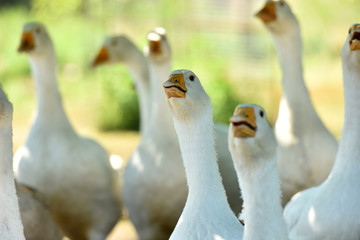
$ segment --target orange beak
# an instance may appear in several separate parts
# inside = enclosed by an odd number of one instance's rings
[[[18,52],[27,52],[33,50],[35,46],[34,44],[34,40],[33,33],[31,32],[24,32],[22,35],[21,40],[20,47],[19,45]]]
[[[352,33],[353,32],[349,42],[351,51],[360,50],[360,31],[356,31],[359,29],[360,29],[360,24],[355,24],[357,25],[353,25],[352,29]]]
[[[108,51],[106,47],[102,47],[99,52],[92,64],[93,67],[95,67],[106,62],[110,59],[109,56]]]
[[[148,35],[148,39],[149,53],[154,55],[158,55],[162,53],[161,44],[161,38],[160,34],[154,32],[150,32]]]
[[[174,97],[179,98],[186,98],[186,96],[187,88],[186,88],[183,74],[173,74],[169,76],[169,80],[166,81],[163,85],[164,88],[168,98]]]
[[[275,2],[267,2],[265,5],[255,16],[261,19],[262,21],[266,23],[271,22],[276,20]]]
[[[255,112],[253,108],[247,107],[240,107],[235,110],[234,114],[230,119],[231,124],[232,122],[232,126],[233,136],[236,137],[241,138],[254,137],[257,129],[256,122]]]

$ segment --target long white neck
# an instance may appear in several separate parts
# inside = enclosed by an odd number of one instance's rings
[[[152,101],[151,112],[152,110],[151,117],[151,128],[158,128],[165,132],[170,132],[171,135],[173,132],[175,137],[175,131],[169,107],[167,101],[166,93],[164,95],[164,89],[162,85],[168,78],[171,72],[171,68],[172,64],[171,61],[156,62],[149,60],[150,71],[151,79],[151,91]]]
[[[283,76],[282,84],[284,89],[284,93],[290,93],[289,97],[294,93],[298,92],[300,87],[305,89],[300,89],[307,92],[303,79],[302,58],[302,45],[299,27],[295,27],[290,31],[286,33],[280,34],[272,34],[273,39],[277,54],[279,58],[281,68]]]
[[[360,66],[351,66],[343,64],[343,75],[344,97],[344,104],[345,118],[341,136],[339,143],[339,148],[336,161],[333,170],[332,174],[337,175],[335,174],[343,175],[345,166],[352,168],[354,162],[358,167],[360,163],[360,150],[359,146],[360,138],[360,94]],[[341,161],[337,160],[341,158]]]
[[[141,52],[135,46],[134,49],[125,63],[131,74],[135,80],[138,98],[140,106],[140,131],[143,132],[148,128],[151,110],[151,96],[150,75],[147,61]]]
[[[203,206],[198,206],[206,211],[209,206],[217,206],[221,209],[223,207],[230,209],[227,200],[218,167],[214,145],[212,115],[211,117],[211,111],[206,114],[206,117],[185,123],[174,120],[175,128],[179,139],[189,190],[189,192],[186,205],[193,205],[197,206],[200,203],[207,203]]]
[[[317,124],[321,125],[322,123],[315,110],[312,104],[309,93],[307,89],[303,78],[302,59],[302,45],[299,26],[292,28],[291,31],[284,34],[272,34],[275,46],[279,59],[283,76],[282,81],[283,93],[279,109],[279,113],[276,126],[276,131],[287,128],[285,126],[290,127],[289,131],[305,128],[310,126],[304,126],[305,121],[303,121],[301,116],[304,114],[312,121],[317,121]],[[296,135],[301,135],[301,133],[296,133]]]
[[[12,169],[12,156],[13,158],[12,149],[12,127],[8,125],[8,127],[0,129],[0,190],[1,188],[0,195],[0,239],[4,239],[25,240],[23,233],[23,228],[20,217],[19,209],[15,187],[14,181],[14,177]]]
[[[56,64],[55,55],[54,51],[48,51],[46,56],[39,57],[29,56],[30,65],[35,83],[36,90],[38,99],[38,104],[36,116],[35,123],[41,124],[45,123],[47,125],[57,125],[60,127],[72,128],[64,111],[62,103],[61,96],[58,89],[56,78]]]
[[[248,167],[238,166],[235,164],[243,199],[243,206],[242,217],[245,221],[244,240],[259,240],[266,239],[273,240],[288,239],[286,225],[283,218],[281,203],[281,194],[278,174],[277,169],[277,161],[274,159],[256,159],[256,162],[261,162],[261,166],[254,166],[250,171]]]

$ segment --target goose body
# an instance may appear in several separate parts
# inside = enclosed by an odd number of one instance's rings
[[[341,136],[339,143],[339,148],[334,166],[328,178],[319,186],[305,190],[295,195],[285,208],[284,215],[288,226],[291,239],[343,239],[352,240],[359,239],[360,233],[360,192],[359,188],[360,176],[360,154],[358,145],[360,139],[359,130],[360,100],[360,24],[355,24],[349,29],[349,34],[341,50],[345,107],[345,118]]]
[[[307,188],[318,185],[326,179],[332,168],[338,147],[337,141],[325,126],[317,114],[312,104],[311,99],[303,78],[302,61],[302,46],[299,23],[286,2],[282,0],[277,1],[269,0],[263,9],[256,15],[263,20],[273,39],[280,63],[283,76],[282,82],[283,94],[280,102],[279,111],[275,126],[275,132],[278,143],[278,163],[279,173],[283,195],[283,206],[287,203],[295,193]]]
[[[15,182],[18,199],[20,213],[22,224],[23,222],[24,233],[26,240],[63,240],[63,235],[58,228],[54,222],[51,218],[48,209],[48,207],[44,201],[43,196],[39,196],[35,189],[31,189],[24,185],[19,183]]]
[[[232,156],[242,192],[243,204],[243,210],[241,214],[241,218],[245,223],[243,240],[284,240],[288,239],[287,227],[284,220],[281,202],[281,195],[280,184],[277,169],[277,144],[274,133],[267,120],[264,109],[257,105],[251,104],[240,104],[235,108],[234,115],[230,118],[229,137],[229,148]]]
[[[24,26],[22,39],[19,51],[24,51],[28,54],[38,96],[38,105],[34,121],[25,144],[19,148],[14,157],[14,168],[17,181],[35,189],[44,196],[45,201],[48,206],[51,217],[66,236],[72,239],[104,239],[120,218],[119,180],[116,173],[111,167],[107,153],[103,147],[93,140],[78,135],[72,127],[63,108],[56,80],[56,67],[55,52],[50,38],[44,26],[39,23],[29,23]]]
[[[93,62],[92,66],[99,66],[103,64],[108,64],[123,63],[128,69],[133,77],[138,95],[140,111],[140,128],[141,132],[146,131],[149,121],[151,110],[151,98],[149,69],[148,65],[147,60],[140,50],[136,46],[129,38],[123,35],[118,36],[107,37]]]
[[[12,169],[12,129],[12,123],[13,109],[12,105],[8,100],[1,86],[0,87],[0,174],[0,204],[1,208],[0,215],[0,239],[5,240],[25,240],[23,231],[23,227],[20,216],[15,186],[14,177]]]
[[[212,114],[211,101],[195,74],[188,70],[176,70],[171,73],[169,80],[164,83],[164,86],[179,141],[189,189],[188,195],[185,206],[177,224],[169,240],[198,239],[242,239],[243,231],[243,227],[232,211],[228,204],[224,188],[221,179],[217,162],[214,144]]]
[[[184,208],[188,192],[188,188],[178,140],[169,109],[161,85],[168,77],[171,72],[171,50],[165,34],[160,28],[148,35],[149,45],[145,52],[149,63],[151,87],[151,114],[148,131],[144,131],[139,145],[132,155],[125,169],[123,191],[124,202],[129,212],[129,216],[136,229],[140,239],[168,239],[174,228]],[[240,191],[236,183],[236,175],[226,141],[217,143],[227,138],[227,128],[219,128],[215,133],[216,141],[215,145],[219,148],[219,160],[220,170],[224,177],[224,184],[231,201],[231,205],[234,212],[239,213],[241,209]]]

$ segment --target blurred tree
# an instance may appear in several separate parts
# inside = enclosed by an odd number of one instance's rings
[[[30,4],[31,0],[0,0],[0,8],[4,7],[13,6],[17,6],[19,5],[24,6],[28,8],[30,8]]]

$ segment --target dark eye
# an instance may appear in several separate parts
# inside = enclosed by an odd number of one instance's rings
[[[350,27],[348,33],[350,34],[351,33],[351,29]]]
[[[261,110],[259,112],[260,117],[264,117],[264,112],[265,111]]]
[[[279,2],[282,7],[284,5],[284,1],[282,0],[279,1]]]
[[[41,28],[39,27],[38,26],[35,30],[36,33],[40,33],[41,32]]]
[[[189,78],[189,80],[194,81],[195,78],[194,75],[190,75]]]

